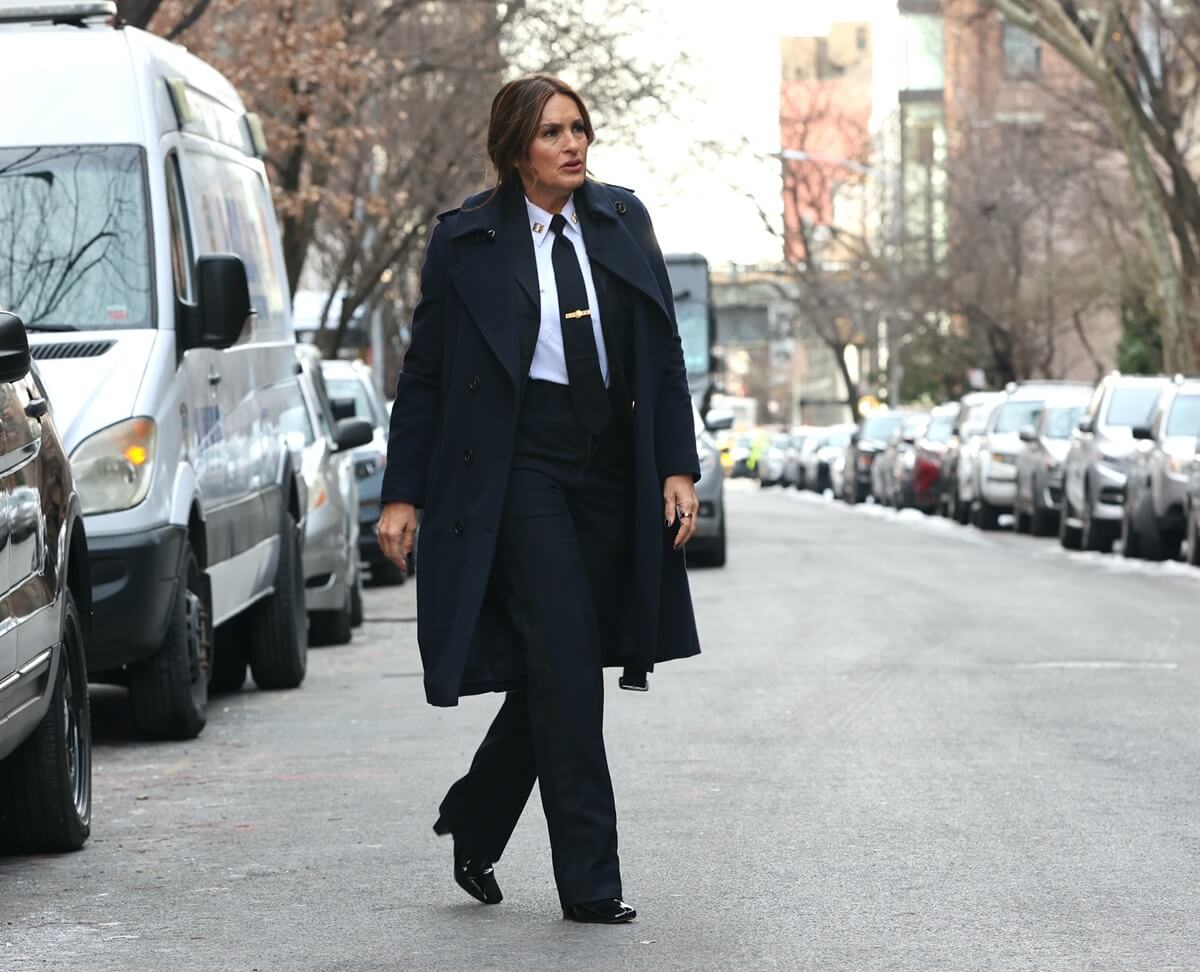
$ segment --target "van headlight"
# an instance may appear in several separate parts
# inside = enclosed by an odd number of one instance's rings
[[[143,501],[148,493],[153,471],[156,440],[156,426],[151,418],[139,417],[126,420],[95,433],[83,441],[71,455],[72,472],[84,514],[115,512],[131,508]]]

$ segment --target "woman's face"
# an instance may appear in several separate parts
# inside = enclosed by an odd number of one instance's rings
[[[554,193],[569,195],[585,181],[588,140],[582,116],[574,99],[564,94],[555,94],[547,103],[543,111],[538,129],[530,146],[525,169],[522,173],[527,191],[535,186],[539,193]]]

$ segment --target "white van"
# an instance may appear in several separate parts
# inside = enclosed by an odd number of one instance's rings
[[[95,607],[87,666],[92,679],[128,684],[137,728],[148,738],[191,738],[203,729],[211,669],[249,664],[260,688],[295,688],[305,675],[307,644],[301,548],[305,500],[277,420],[300,396],[284,263],[264,165],[261,129],[227,79],[180,47],[137,30],[113,27],[113,2],[0,3],[0,202],[0,305],[23,317],[71,463],[86,522]]]

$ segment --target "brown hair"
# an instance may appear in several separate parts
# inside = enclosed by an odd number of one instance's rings
[[[487,151],[496,173],[497,189],[507,186],[512,180],[519,178],[519,168],[528,155],[529,147],[536,136],[545,106],[558,93],[573,99],[579,110],[589,144],[594,141],[594,131],[587,108],[576,91],[559,78],[545,74],[534,74],[522,77],[505,84],[496,95],[492,104],[487,137]]]

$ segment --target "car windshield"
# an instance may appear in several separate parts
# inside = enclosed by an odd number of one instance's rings
[[[932,417],[924,438],[934,442],[944,442],[948,441],[953,431],[955,419],[955,415],[943,415]]]
[[[0,149],[0,251],[0,306],[17,313],[31,330],[65,330],[153,327],[149,238],[142,150],[131,146],[53,147],[49,148]]]
[[[1175,400],[1171,408],[1166,430],[1166,436],[1185,436],[1194,438],[1200,435],[1200,395],[1180,395]]]
[[[376,407],[368,390],[363,382],[355,378],[335,378],[326,376],[325,383],[330,399],[342,399],[353,400],[357,417],[366,419],[377,427],[386,424],[384,418]]]
[[[882,416],[873,416],[864,420],[859,438],[865,439],[884,440],[888,439],[892,432],[899,427],[903,420],[901,415],[884,415]]]
[[[1035,423],[1044,405],[1043,401],[1010,401],[1001,406],[996,416],[993,431],[997,433],[1010,433],[1017,432],[1024,426],[1031,425]]]
[[[1113,393],[1105,417],[1105,425],[1117,427],[1128,427],[1145,425],[1159,397],[1161,389],[1153,386],[1117,388]]]
[[[1086,409],[1085,405],[1066,407],[1058,407],[1050,410],[1045,427],[1045,437],[1054,440],[1063,440],[1068,438]]]

